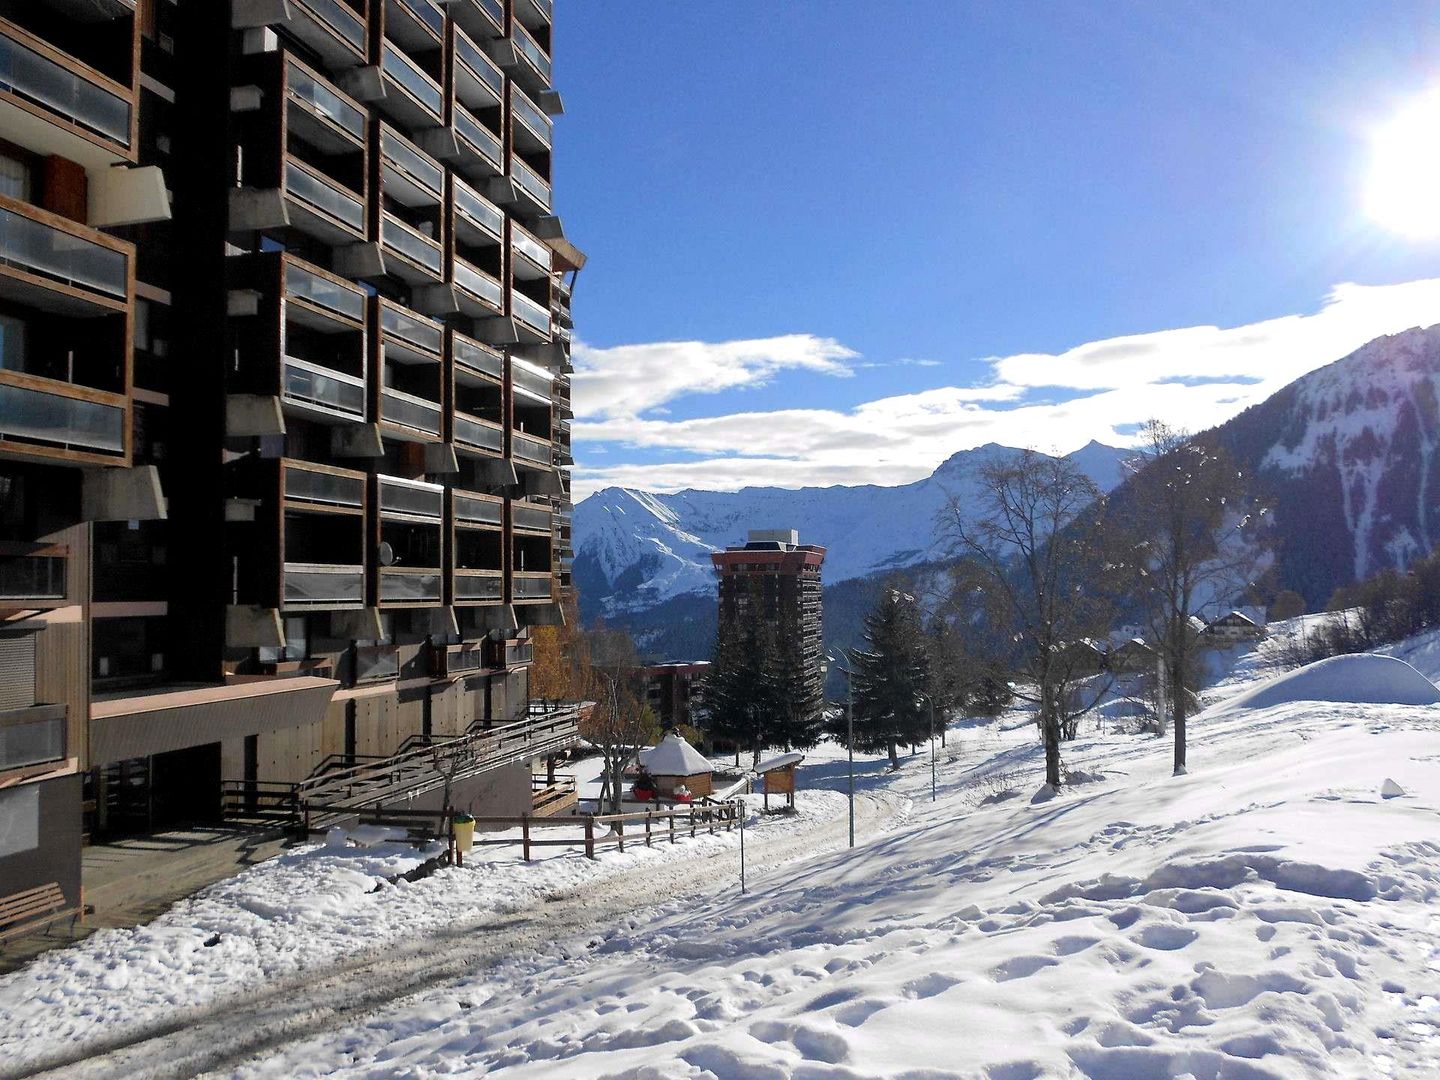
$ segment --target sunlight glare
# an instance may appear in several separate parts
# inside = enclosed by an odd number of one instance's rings
[[[1432,91],[1406,107],[1373,135],[1371,167],[1366,196],[1366,211],[1373,220],[1388,229],[1411,238],[1440,237],[1440,91]]]

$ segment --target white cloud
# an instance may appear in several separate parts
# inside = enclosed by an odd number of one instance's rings
[[[990,359],[994,382],[979,387],[945,387],[870,401],[848,410],[800,409],[746,412],[682,420],[661,419],[653,408],[579,403],[588,421],[576,422],[576,440],[645,450],[672,459],[658,464],[623,463],[624,454],[611,454],[607,468],[586,468],[586,446],[580,445],[575,480],[577,498],[611,484],[667,491],[690,487],[733,489],[750,484],[793,486],[847,483],[901,483],[925,477],[950,454],[989,442],[1066,452],[1094,439],[1124,445],[1127,427],[1156,415],[1195,431],[1221,423],[1299,376],[1342,357],[1375,337],[1440,320],[1440,278],[1391,286],[1337,285],[1316,314],[1283,317],[1232,328],[1189,327],[1090,342],[1058,354],[1020,354]],[[602,352],[688,349],[697,357],[733,350],[749,360],[727,361],[756,385],[780,367],[761,374],[768,341],[636,347]],[[856,355],[833,340],[798,334],[784,356],[811,358],[782,365],[826,371]],[[708,385],[687,391],[675,379],[660,390],[635,388],[641,397],[709,391]],[[644,377],[613,370],[617,387]]]

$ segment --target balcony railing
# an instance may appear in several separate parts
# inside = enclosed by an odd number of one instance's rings
[[[90,290],[122,301],[127,297],[129,256],[124,252],[86,239],[75,230],[60,228],[17,211],[21,204],[6,199],[0,206],[0,265],[6,265],[69,285]]]
[[[287,65],[287,82],[289,95],[300,102],[313,113],[330,121],[358,141],[363,142],[365,135],[365,118],[364,113],[297,64],[292,62]]]
[[[66,558],[62,549],[40,545],[12,544],[0,543],[0,601],[26,600],[31,601],[63,600],[66,596]]]
[[[524,325],[529,327],[548,340],[551,335],[551,320],[549,310],[513,288],[511,294],[512,315]]]
[[[469,174],[497,174],[503,171],[503,155],[500,138],[483,125],[463,106],[457,104],[452,114],[456,133],[483,162],[485,167],[469,170]],[[473,159],[464,164],[474,165]]]
[[[490,108],[502,105],[504,91],[504,76],[498,66],[476,46],[474,42],[462,32],[455,34],[456,83],[458,96],[463,103],[472,108]]]
[[[454,575],[455,599],[467,601],[496,601],[503,600],[504,588],[503,572],[491,570],[473,570],[457,568]]]
[[[454,416],[453,436],[456,442],[472,448],[478,448],[503,456],[503,433],[499,426],[478,421],[458,412]]]
[[[286,607],[309,607],[358,606],[364,603],[364,567],[357,565],[309,564],[286,562],[283,568],[283,600]]]
[[[463,495],[456,492],[453,498],[454,516],[457,522],[487,526],[500,527],[503,523],[503,504],[502,500]]]
[[[437,677],[452,677],[484,670],[485,650],[482,643],[473,643],[436,648],[434,655],[434,672]]]
[[[487,200],[480,196],[462,181],[457,179],[454,184],[454,207],[458,215],[456,220],[457,228],[466,221],[498,244],[503,234],[504,220],[504,213]]]
[[[425,271],[424,277],[438,281],[443,275],[440,244],[433,239],[420,232],[387,211],[382,214],[382,244],[414,264],[418,272]],[[390,270],[398,276],[408,277],[403,271]]]
[[[516,0],[514,7],[517,17],[528,27],[546,24],[553,22],[553,0]]]
[[[380,510],[384,514],[396,514],[413,517],[440,519],[443,514],[443,486],[387,476],[380,476],[379,481]]]
[[[510,97],[511,105],[511,114],[529,133],[535,143],[547,150],[551,147],[553,135],[553,122],[518,86],[512,84]]]
[[[552,520],[552,515],[550,511],[537,507],[512,504],[512,527],[517,528],[540,531],[547,533],[551,532]]]
[[[512,359],[511,370],[512,385],[515,389],[522,390],[539,398],[549,405],[553,390],[553,377],[516,358]]]
[[[504,358],[497,351],[457,335],[454,339],[452,353],[457,364],[477,373],[499,380],[504,380]]]
[[[286,500],[354,508],[363,507],[365,492],[365,475],[342,473],[329,469],[324,469],[286,458],[284,465],[284,495]]]
[[[364,208],[359,198],[340,187],[337,183],[318,171],[292,157],[287,160],[285,171],[285,190],[291,195],[346,226],[358,234],[364,235]]]
[[[365,294],[358,289],[344,286],[288,260],[285,265],[285,286],[287,299],[302,299],[359,323],[364,319]]]
[[[7,710],[0,714],[6,722],[0,729],[0,771],[62,760],[66,754],[66,723],[67,709],[66,705],[44,704],[23,709]]]
[[[511,177],[522,192],[527,195],[548,214],[551,205],[551,185],[520,158],[512,153],[511,158]]]
[[[0,381],[0,436],[43,443],[56,447],[123,455],[125,451],[125,430],[126,410],[120,406],[69,396],[69,386],[55,382],[53,391],[38,386],[50,381],[37,379],[35,388]],[[24,377],[17,374],[9,377],[19,379]]]
[[[512,455],[515,460],[537,465],[549,467],[553,464],[553,453],[551,444],[547,441],[537,439],[518,432],[512,432]]]
[[[512,597],[516,600],[527,600],[548,599],[552,596],[553,578],[549,572],[543,573],[515,573],[512,577]]]
[[[437,602],[442,599],[442,571],[438,568],[394,567],[382,567],[380,574],[380,601],[385,602]]]
[[[500,36],[504,33],[505,14],[502,0],[451,0],[450,10],[454,19],[469,35],[478,40],[484,40]]]
[[[423,194],[423,201],[427,204],[438,203],[443,197],[444,172],[437,164],[412,148],[404,138],[388,128],[382,127],[380,142],[383,162],[387,170],[387,183],[390,188],[394,188],[397,181],[412,184]],[[420,198],[401,199],[409,205],[420,203]],[[402,195],[406,193],[387,190],[387,194]]]
[[[473,267],[457,255],[454,260],[453,273],[454,284],[462,291],[480,302],[481,307],[497,314],[503,309],[503,290],[499,282]]]
[[[512,23],[512,38],[518,54],[524,62],[519,69],[523,76],[527,62],[540,89],[550,87],[552,76],[551,59],[530,34],[520,23]]]
[[[366,646],[356,645],[355,650],[355,679],[356,683],[393,679],[397,678],[399,673],[398,649],[393,645],[372,645]]]
[[[381,306],[381,324],[383,339],[388,353],[395,342],[403,343],[404,350],[413,354],[423,354],[426,359],[437,360],[442,350],[443,329],[438,323],[393,305],[385,301]]]
[[[111,140],[126,148],[131,146],[132,105],[129,95],[122,86],[96,73],[84,72],[58,62],[61,54],[19,28],[0,19],[0,89],[40,105],[82,128]]]
[[[444,22],[444,12],[431,0],[400,0],[401,5],[438,37],[443,34]]]
[[[391,80],[437,124],[441,116],[443,100],[440,89],[433,79],[390,43],[386,42],[383,47],[381,67],[383,76]],[[414,119],[413,115],[405,116],[409,111],[402,107],[398,110],[403,119]],[[390,94],[386,95],[386,101],[391,103]]]
[[[534,267],[534,273],[522,274],[517,266],[516,275],[532,280],[550,276],[551,250],[527,231],[512,222],[511,235],[511,246],[514,253],[529,261]]]
[[[317,407],[356,419],[364,419],[366,388],[365,380],[287,356],[284,361],[284,396],[295,402]]]
[[[385,421],[437,436],[441,434],[441,409],[439,405],[413,395],[388,387],[382,387],[381,418]]]

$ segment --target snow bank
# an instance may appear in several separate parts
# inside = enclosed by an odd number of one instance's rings
[[[1226,701],[1211,712],[1211,716],[1245,709],[1264,709],[1297,702],[1317,702],[1419,705],[1440,704],[1440,689],[1408,663],[1393,657],[1370,654],[1357,654],[1332,657],[1275,677]]]

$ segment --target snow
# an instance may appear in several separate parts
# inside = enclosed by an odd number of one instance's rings
[[[712,772],[711,762],[677,733],[672,732],[664,737],[658,745],[637,755],[640,763],[654,775],[683,777]]]
[[[797,765],[804,761],[806,755],[792,752],[775,756],[762,761],[757,764],[753,771],[760,774],[782,768],[788,765]]]
[[[954,724],[939,755],[938,799],[931,803],[929,754],[906,756],[893,774],[878,757],[856,759],[857,788],[913,798],[908,816],[852,850],[805,851],[818,822],[844,820],[844,796],[816,785],[843,785],[850,765],[836,746],[819,746],[799,769],[801,815],[751,819],[750,828],[793,845],[789,861],[756,868],[745,896],[727,879],[535,949],[523,949],[216,1073],[242,1080],[319,1077],[687,1078],[979,1080],[1050,1077],[1243,1080],[1440,1075],[1440,874],[1440,705],[1394,702],[1418,696],[1420,674],[1393,659],[1351,656],[1271,679],[1277,659],[1263,642],[1230,665],[1212,707],[1190,719],[1189,775],[1171,777],[1169,741],[1090,727],[1064,748],[1068,784],[1039,802],[1042,754],[1028,714]],[[0,982],[0,1061],[17,1060],[162,1007],[173,978],[195,978],[193,938],[173,951],[146,936],[202,933],[195,898],[131,939],[132,954],[112,965],[86,940]],[[498,901],[530,905],[561,881],[635,879],[702,850],[697,846],[611,853],[594,866],[564,853],[528,868],[506,858],[372,894],[340,875],[346,908],[383,947]],[[319,890],[304,876],[269,880],[266,875],[336,860],[368,882],[411,857],[380,844],[369,849],[323,847],[258,866],[221,887],[230,919],[264,886],[305,907]],[[325,922],[299,913],[269,918],[276,940],[303,952]],[[218,961],[214,966],[245,981],[252,969]],[[1423,641],[1396,647],[1426,655]]]

